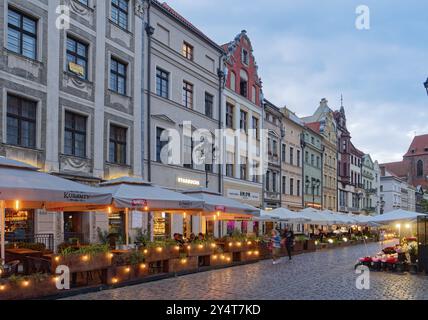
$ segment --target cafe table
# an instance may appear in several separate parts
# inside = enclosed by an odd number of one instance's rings
[[[42,257],[42,253],[43,252],[30,249],[22,248],[10,248],[12,249],[7,249],[5,250],[8,255],[14,260],[18,260],[23,264],[23,268],[24,274],[28,274],[29,268],[29,263],[26,257],[34,257],[38,258]]]

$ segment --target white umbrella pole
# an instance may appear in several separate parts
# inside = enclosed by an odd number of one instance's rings
[[[1,237],[0,241],[1,245],[1,255],[0,264],[3,265],[4,265],[5,261],[5,202],[4,200],[0,200],[0,227]]]

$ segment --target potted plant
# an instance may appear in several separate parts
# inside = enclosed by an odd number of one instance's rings
[[[0,279],[0,300],[17,300],[34,299],[56,294],[58,291],[55,284],[55,280],[56,278],[48,274],[41,274],[40,273],[27,276],[20,276],[14,275],[6,279]]]
[[[418,246],[416,242],[412,242],[408,244],[408,252],[410,257],[410,261],[413,265],[414,264],[417,262],[418,256]]]

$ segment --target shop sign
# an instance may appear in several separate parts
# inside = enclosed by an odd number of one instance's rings
[[[140,199],[133,199],[131,202],[131,206],[134,207],[146,207],[148,206],[147,201],[148,200]]]
[[[200,186],[201,184],[202,183],[198,180],[187,178],[181,177],[177,177],[177,183],[182,184],[196,186]]]
[[[72,62],[69,62],[68,68],[69,66],[69,71],[82,77],[85,75],[85,71],[83,67],[83,66],[77,64]]]
[[[234,189],[228,189],[227,192],[227,197],[235,199],[251,201],[260,201],[260,194],[256,192],[250,192]]]
[[[64,192],[64,199],[66,199],[70,201],[81,202],[86,201],[89,199],[89,195],[85,193],[79,192]]]

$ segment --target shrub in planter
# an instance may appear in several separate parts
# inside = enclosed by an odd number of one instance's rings
[[[13,276],[7,279],[0,280],[0,300],[18,300],[33,299],[40,298],[46,296],[53,295],[59,292],[57,288],[55,282],[55,277],[47,274],[34,274],[30,276]]]
[[[212,255],[210,261],[210,265],[213,266],[217,266],[228,265],[232,263],[233,261],[232,253],[228,252],[224,252],[226,253],[217,253]]]
[[[65,265],[69,267],[71,273],[83,272],[97,270],[106,269],[111,266],[112,256],[108,251],[108,245],[91,245],[76,249],[76,248],[69,247],[65,249],[57,256],[52,259],[52,270],[55,270],[58,265]]]
[[[216,252],[217,246],[214,241],[201,241],[197,240],[189,244],[184,246],[184,249],[186,253],[189,257],[200,256],[206,256],[211,255]]]

